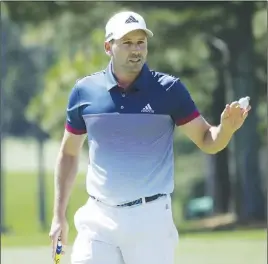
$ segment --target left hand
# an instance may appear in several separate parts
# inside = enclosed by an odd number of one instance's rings
[[[250,104],[246,109],[241,108],[238,102],[236,101],[229,104],[231,105],[227,104],[221,115],[221,125],[227,132],[232,134],[242,126],[245,120],[246,119],[251,108]]]

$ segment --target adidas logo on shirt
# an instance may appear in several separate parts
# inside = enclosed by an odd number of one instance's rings
[[[154,113],[154,111],[151,107],[150,104],[147,104],[141,111],[141,112],[150,113]]]
[[[132,16],[130,16],[125,22],[126,24],[131,23],[138,23],[139,21]]]

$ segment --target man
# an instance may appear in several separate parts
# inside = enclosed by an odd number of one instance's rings
[[[113,16],[106,25],[105,51],[112,59],[106,70],[94,74],[78,81],[72,91],[68,102],[66,127],[60,150],[55,173],[55,190],[54,213],[50,234],[53,244],[53,254],[60,233],[63,244],[67,243],[68,226],[65,214],[77,170],[79,152],[87,135],[90,146],[89,154],[90,160],[87,178],[87,189],[89,196],[87,203],[76,212],[75,225],[78,233],[73,247],[72,264],[174,264],[175,249],[178,241],[178,234],[173,221],[170,195],[174,189],[173,169],[173,131],[176,126],[205,153],[214,154],[225,148],[236,130],[240,128],[247,116],[250,106],[245,110],[240,108],[238,101],[226,106],[221,116],[220,126],[212,126],[202,117],[185,86],[178,78],[150,70],[146,64],[147,50],[147,39],[153,35],[140,15],[133,12],[120,12]]]

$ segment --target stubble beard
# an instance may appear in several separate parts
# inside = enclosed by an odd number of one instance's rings
[[[122,65],[122,70],[123,70],[127,73],[131,74],[132,72],[132,74],[136,73],[136,74],[140,72],[144,64],[144,62],[143,58],[141,58],[141,62],[136,64],[134,63],[130,63],[132,62],[127,61],[125,65]]]

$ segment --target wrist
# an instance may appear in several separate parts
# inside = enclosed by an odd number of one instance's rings
[[[53,214],[53,219],[62,220],[62,219],[66,219],[66,212],[61,210],[59,211],[60,210],[55,210]]]
[[[230,128],[227,127],[222,124],[219,125],[219,130],[222,134],[226,135],[226,136],[231,138],[235,131],[230,129]]]

